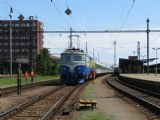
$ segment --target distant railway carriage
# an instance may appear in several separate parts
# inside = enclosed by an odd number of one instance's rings
[[[116,76],[120,74],[120,70],[119,67],[115,66],[113,68],[113,75],[112,73],[113,77],[115,75]]]
[[[103,65],[97,63],[89,56],[85,54],[83,50],[77,49],[67,49],[66,51],[61,54],[60,71],[60,75],[61,81],[62,83],[71,84],[83,83],[87,80],[91,79],[96,76],[93,74],[98,74],[102,73],[111,72],[112,70],[108,68]]]

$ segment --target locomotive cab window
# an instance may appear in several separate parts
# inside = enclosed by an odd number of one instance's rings
[[[62,61],[65,62],[70,62],[71,60],[71,56],[69,55],[62,55]]]
[[[82,61],[82,56],[78,55],[74,55],[73,57],[73,61]]]

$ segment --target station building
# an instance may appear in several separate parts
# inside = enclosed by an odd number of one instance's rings
[[[0,74],[5,73],[5,74],[9,73],[10,64],[10,35],[12,39],[12,53],[13,69],[13,73],[17,71],[17,63],[23,63],[23,65],[25,65],[29,67],[33,67],[35,65],[36,55],[40,53],[40,52],[43,48],[43,24],[41,21],[37,20],[35,20],[33,16],[30,16],[28,20],[24,20],[24,16],[20,15],[17,20],[0,20]],[[11,36],[10,33],[10,27],[11,29]]]
[[[144,72],[144,68],[143,63],[142,61],[137,59],[137,56],[129,56],[128,59],[126,59],[120,58],[119,61],[119,68],[121,73],[140,73]]]

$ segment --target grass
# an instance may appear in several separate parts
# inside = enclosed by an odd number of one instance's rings
[[[78,119],[79,120],[113,120],[113,118],[109,116],[107,116],[100,112],[94,111],[84,111],[83,114],[82,113]]]
[[[85,91],[84,99],[87,99],[92,100],[94,97],[94,95],[92,91],[93,91],[94,85],[95,84],[89,84],[86,88],[86,93]]]
[[[0,81],[0,87],[2,88],[3,87],[12,86],[17,84],[17,77],[12,77],[12,79],[10,78],[1,78]],[[59,79],[59,78],[58,74],[57,76],[38,76],[34,77],[34,82],[36,82],[48,80]],[[22,84],[26,84],[26,82],[24,76],[22,76],[21,82]],[[28,79],[27,83],[31,83],[31,77],[28,77]]]

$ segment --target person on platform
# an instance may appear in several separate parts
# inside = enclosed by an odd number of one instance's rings
[[[28,71],[26,71],[24,75],[26,82],[27,84],[28,78]]]
[[[30,74],[31,78],[31,83],[33,83],[34,79],[34,71],[32,70]]]

